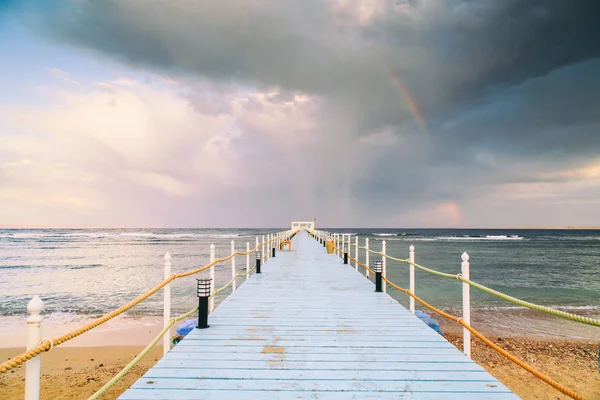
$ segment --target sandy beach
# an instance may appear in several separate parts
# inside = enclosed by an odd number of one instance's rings
[[[107,346],[103,347],[71,347],[57,348],[42,355],[42,399],[83,399],[92,394],[113,376],[141,351],[142,346]],[[494,338],[499,345],[590,400],[600,400],[600,376],[597,365],[597,353],[600,342],[553,340],[544,340],[518,337],[520,338]],[[484,345],[474,340],[472,345],[473,359],[523,399],[564,399],[568,398],[519,368]],[[24,389],[24,368],[20,368],[0,376],[0,399],[22,399]],[[128,387],[161,357],[162,347],[156,347],[134,370],[105,396],[106,399],[114,399]],[[22,349],[0,349],[0,359],[6,360],[19,353]],[[445,334],[445,337],[460,348],[462,343],[462,336],[458,334]]]
[[[598,350],[600,346],[600,342],[564,340],[541,339],[534,337],[517,337],[501,338],[489,336],[498,345],[553,379],[575,391],[589,400],[600,400],[600,373],[598,369]],[[505,358],[478,340],[472,340],[472,355],[473,359],[495,377],[523,399],[543,399],[552,400],[569,398],[551,387]],[[445,337],[458,348],[462,349],[462,334],[444,333]]]
[[[142,350],[143,346],[112,346],[108,347],[73,347],[57,348],[42,355],[41,399],[84,399],[90,396],[115,375]],[[162,347],[158,346],[120,382],[105,395],[104,399],[114,399],[120,394],[155,363],[162,355]],[[25,368],[19,368],[0,376],[0,399],[22,399],[24,395],[24,376]],[[3,361],[12,357],[25,349],[0,349],[0,356]]]

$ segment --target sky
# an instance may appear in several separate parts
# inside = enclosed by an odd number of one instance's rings
[[[483,227],[600,226],[600,1],[544,0],[252,0],[162,0],[130,1],[108,0],[0,0],[0,226],[145,227],[287,227],[292,220],[317,220],[317,227]]]

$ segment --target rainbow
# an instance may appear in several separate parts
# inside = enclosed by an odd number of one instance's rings
[[[461,223],[462,217],[460,208],[458,204],[454,202],[451,202],[447,204],[447,206],[448,210],[455,225],[459,226]]]
[[[416,103],[408,90],[405,85],[400,79],[394,72],[392,67],[384,61],[383,64],[385,70],[387,74],[390,78],[393,84],[399,91],[413,116],[416,123],[420,131],[424,134],[428,133],[427,127],[424,119]]]

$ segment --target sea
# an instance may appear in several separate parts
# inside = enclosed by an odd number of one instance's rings
[[[228,256],[232,243],[239,250],[245,250],[247,242],[252,248],[257,238],[286,228],[267,229],[0,229],[0,333],[24,326],[27,302],[36,294],[45,302],[44,314],[49,323],[71,325],[97,317],[120,306],[161,282],[163,278],[164,254],[171,253],[172,272],[183,272],[208,263],[210,243],[215,245],[217,257]],[[497,290],[528,301],[577,314],[600,318],[600,230],[516,230],[450,229],[323,229],[352,235],[352,243],[357,235],[361,246],[369,237],[371,248],[379,250],[385,240],[388,254],[403,259],[408,258],[410,245],[415,245],[416,263],[441,271],[453,274],[460,273],[462,252],[470,254],[471,279]],[[497,336],[528,335],[548,337],[599,340],[600,329],[548,316],[518,306],[471,288],[473,325]],[[416,291],[423,299],[444,310],[460,316],[462,282],[416,271]],[[196,305],[196,276],[177,280],[172,285],[172,315],[185,312]],[[121,323],[162,315],[162,294],[158,293],[126,313]],[[387,261],[388,277],[400,286],[408,287],[409,268],[406,264]],[[226,283],[231,278],[231,261],[216,266],[216,287]],[[406,295],[391,289],[387,292],[407,307],[408,301]],[[235,262],[239,270],[245,270],[246,256],[237,256]],[[227,290],[217,298],[217,303],[228,295]],[[360,250],[359,259],[364,261],[364,251]],[[244,278],[240,278],[238,284],[243,284]]]

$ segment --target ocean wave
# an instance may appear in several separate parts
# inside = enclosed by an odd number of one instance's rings
[[[514,235],[498,235],[476,236],[467,236],[449,236],[427,237],[418,237],[412,236],[392,238],[387,240],[394,241],[406,241],[410,242],[417,241],[425,242],[446,241],[504,241],[521,240],[525,239],[525,237]]]
[[[22,269],[40,267],[37,265],[0,265],[0,269]]]
[[[104,265],[100,264],[91,264],[87,265],[82,265],[64,266],[72,270],[86,269],[93,268],[101,267]]]
[[[456,236],[444,236],[436,237],[437,240],[444,241],[460,241],[458,240],[467,241],[493,240],[503,241],[512,240],[523,240],[525,237],[514,235],[497,235],[475,236],[469,236],[467,235],[462,237]]]
[[[373,236],[377,236],[388,237],[397,236],[397,234],[395,233],[372,233]]]
[[[67,233],[59,235],[55,235],[55,236],[74,237],[83,237],[96,238],[100,238],[108,236],[111,236],[112,234],[108,232],[80,232],[78,233]]]
[[[64,268],[73,270],[84,269],[95,268],[104,266],[101,264],[82,264],[80,265],[0,265],[0,269],[10,270],[11,269],[17,269],[40,268],[44,268],[57,269]]]
[[[144,232],[72,232],[68,233],[60,232],[38,232],[34,233],[8,233],[0,234],[0,238],[15,239],[35,239],[39,240],[46,239],[52,239],[47,241],[57,242],[60,241],[68,242],[74,239],[79,238],[101,239],[102,238],[141,238],[154,239],[152,238],[165,239],[194,238],[222,238],[251,237],[252,235],[233,234],[225,233],[221,234],[217,233],[166,233]]]
[[[54,234],[42,233],[8,233],[10,234],[5,234],[0,237],[15,238],[20,239],[35,238],[53,236],[57,236],[57,234],[53,233]]]

